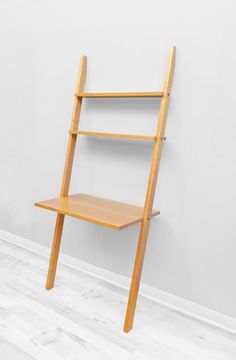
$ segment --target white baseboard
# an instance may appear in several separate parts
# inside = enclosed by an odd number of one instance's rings
[[[166,292],[142,283],[140,289],[140,294],[145,297],[153,300],[161,304],[177,311],[191,317],[212,325],[229,332],[236,334],[236,318],[231,317],[195,303],[189,301]],[[129,278],[107,270],[89,263],[87,263],[68,255],[61,253],[59,261],[64,264],[90,274],[96,277],[114,284],[126,289],[129,289],[130,282]],[[0,229],[0,239],[8,242],[46,257],[49,257],[50,249],[44,246],[11,233]]]

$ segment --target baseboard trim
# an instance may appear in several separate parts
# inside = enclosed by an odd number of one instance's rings
[[[228,332],[236,334],[236,318],[231,317],[195,303],[189,301],[143,283],[141,283],[140,294],[145,297],[153,300],[161,304],[188,316],[209,324]],[[126,289],[129,289],[130,282],[129,278],[107,270],[89,263],[80,260],[68,255],[61,253],[59,261],[63,264],[78,269],[91,275],[119,286]],[[46,257],[49,257],[50,249],[44,246],[11,233],[0,229],[0,239],[15,245]]]

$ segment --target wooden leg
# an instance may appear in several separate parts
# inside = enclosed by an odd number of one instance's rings
[[[62,232],[64,223],[64,219],[65,215],[61,214],[57,214],[56,223],[54,232],[54,236],[53,240],[51,253],[47,279],[46,285],[46,289],[49,290],[53,288],[55,279],[56,272],[58,260],[60,247]]]
[[[132,278],[130,289],[129,298],[127,306],[125,321],[123,330],[127,333],[132,329],[137,300],[140,283],[142,271],[147,240],[149,230],[150,220],[143,220],[140,230],[139,240],[137,248],[135,261]]]

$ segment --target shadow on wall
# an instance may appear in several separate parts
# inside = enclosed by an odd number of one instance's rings
[[[62,244],[62,251],[70,255],[81,259],[125,276],[131,277],[139,234],[140,224],[134,225],[120,231],[115,231],[101,226],[71,218],[66,218],[66,223],[64,228],[64,232]],[[150,230],[150,235],[148,240],[143,272],[142,281],[145,283],[163,290],[172,292],[173,273],[178,273],[183,281],[186,293],[190,291],[192,285],[191,278],[190,265],[185,257],[185,266],[183,266],[183,255],[186,242],[183,236],[180,244],[179,238],[175,228],[172,223],[168,218],[167,214],[162,215],[152,219]],[[179,287],[179,282],[176,282],[175,290],[178,295],[183,289]]]
[[[157,123],[157,119],[159,111],[160,100],[151,98],[141,99],[132,98],[128,99],[117,98],[115,99],[84,99],[80,123],[80,129],[86,130],[87,128],[91,128],[95,131],[99,131],[123,133],[135,134],[138,130],[134,130],[139,128],[138,132],[142,135],[149,133],[150,135],[155,134]]]

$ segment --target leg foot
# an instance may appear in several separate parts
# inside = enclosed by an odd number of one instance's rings
[[[141,225],[138,244],[137,248],[135,261],[132,278],[129,295],[129,298],[126,311],[126,314],[123,331],[127,333],[132,329],[136,306],[139,289],[142,271],[143,265],[146,246],[149,228],[149,221],[144,220]]]
[[[54,286],[56,272],[59,254],[61,239],[64,222],[64,219],[65,215],[61,214],[57,214],[57,216],[55,228],[53,241],[50,259],[48,271],[46,286],[46,290],[51,290]]]

